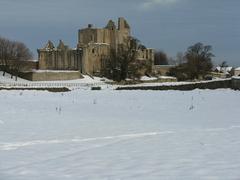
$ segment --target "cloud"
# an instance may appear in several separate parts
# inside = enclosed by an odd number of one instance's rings
[[[167,5],[176,3],[178,0],[144,0],[146,1],[141,4],[141,9],[146,10],[150,9],[158,5]]]

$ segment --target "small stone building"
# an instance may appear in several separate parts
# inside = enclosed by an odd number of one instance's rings
[[[234,76],[240,76],[240,67],[236,68],[234,70]]]
[[[171,69],[177,66],[173,65],[154,65],[152,69],[152,71],[155,75],[156,74],[164,76],[167,76],[170,70]]]
[[[39,67],[40,70],[77,70],[84,74],[99,75],[106,67],[106,62],[110,57],[111,50],[117,50],[118,46],[124,44],[131,35],[131,30],[129,25],[127,21],[123,18],[119,18],[117,27],[111,19],[104,28],[95,28],[93,25],[89,24],[87,28],[81,29],[78,32],[78,43],[75,49],[72,49],[66,46],[61,40],[56,48],[50,40],[44,48],[38,49]],[[144,49],[138,51],[138,59],[141,60],[154,61],[154,49]]]

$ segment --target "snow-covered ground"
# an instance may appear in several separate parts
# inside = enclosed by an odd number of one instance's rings
[[[0,71],[0,83],[9,82],[16,82],[15,80],[15,76],[12,77],[14,78],[11,78],[11,75],[7,73],[6,72],[4,77],[3,74],[3,73],[4,72]],[[18,80],[16,81],[20,82],[30,82],[26,80],[21,78],[18,78]]]
[[[187,180],[203,179],[210,180],[240,180],[240,120],[239,116],[240,98],[240,92],[226,89],[215,90],[173,91],[115,91],[107,89],[100,91],[77,90],[66,93],[51,93],[43,91],[0,91],[0,180],[47,180],[114,179],[174,180],[178,179]]]
[[[170,76],[165,76],[153,77],[143,76],[139,79],[142,81],[147,81],[145,82],[150,81],[165,80],[169,80],[176,81],[178,80],[174,77]]]
[[[93,86],[100,86],[104,88],[108,88],[110,86],[105,82],[112,82],[112,81],[105,78],[95,77],[91,78],[91,77],[87,75],[83,75],[83,78],[74,80],[53,81],[31,81],[20,78],[17,79],[17,81],[15,81],[15,77],[11,78],[11,75],[7,73],[6,74],[5,76],[2,76],[3,71],[2,73],[0,70],[0,87],[20,87],[24,88],[28,87],[32,88],[37,87],[35,88],[44,87],[66,87],[70,89],[89,89]]]
[[[10,74],[6,73],[4,77],[2,74],[4,72],[0,71],[0,83],[5,83],[3,82],[8,83],[34,83],[32,84],[37,83],[97,83],[107,81],[111,81],[105,78],[95,77],[92,78],[86,75],[85,76],[84,74],[82,79],[71,80],[55,81],[31,81],[20,78],[18,78],[16,82],[15,77],[15,75],[12,79]]]
[[[137,84],[129,85],[124,85],[124,87],[136,87],[151,86],[175,86],[182,85],[191,84],[206,83],[216,81],[224,81],[232,79],[230,78],[220,79],[220,78],[218,79],[211,80],[197,81],[193,82],[195,81],[190,82],[192,81],[187,81],[171,82],[146,82]],[[115,86],[117,87],[121,86],[119,85],[120,86]]]

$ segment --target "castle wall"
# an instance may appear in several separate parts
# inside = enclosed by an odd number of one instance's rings
[[[41,71],[39,72],[29,72],[23,73],[25,72],[20,73],[20,77],[21,77],[28,80],[33,81],[48,81],[65,80],[70,80],[79,79],[83,77],[79,71],[46,71],[41,72]]]
[[[124,18],[120,17],[118,20],[118,44],[124,44],[126,40],[126,38],[130,37],[131,35],[131,31],[130,27],[127,22]]]
[[[153,65],[152,68],[153,73],[155,74],[159,74],[165,76],[169,73],[170,69],[176,67],[173,65]]]
[[[82,60],[83,60],[84,73],[93,74],[101,74],[102,71],[105,67],[106,63],[105,62],[107,58],[108,60],[110,53],[110,46],[106,44],[95,44],[93,43],[83,48],[83,56]]]
[[[130,28],[128,24],[124,18],[119,18],[118,24],[118,28],[117,29],[113,21],[110,20],[108,24],[105,28],[100,29],[94,28],[90,24],[87,28],[80,30],[79,29],[78,38],[78,46],[81,46],[86,45],[90,43],[105,43],[110,45],[112,49],[116,49],[118,44],[122,44],[126,43],[126,39],[130,36]]]
[[[137,59],[140,60],[153,60],[154,58],[154,50],[152,49],[140,49],[142,50],[138,50],[137,55]]]
[[[79,39],[78,46],[82,46],[87,45],[90,43],[105,43],[110,45],[114,48],[116,47],[117,41],[116,41],[118,36],[117,35],[117,30],[101,29],[92,29],[88,28],[79,31]]]
[[[79,70],[80,64],[78,63],[80,63],[79,59],[81,58],[81,53],[83,53],[79,50],[75,50],[71,49],[65,50],[51,49],[53,50],[40,49],[42,50],[38,50],[39,54],[39,69],[42,70]]]

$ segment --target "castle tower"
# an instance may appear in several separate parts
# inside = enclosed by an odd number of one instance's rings
[[[106,27],[104,28],[106,29],[105,34],[105,38],[104,36],[105,40],[103,41],[108,42],[109,42],[111,49],[116,49],[116,48],[118,44],[118,35],[116,26],[114,22],[115,21],[110,20],[109,21]]]
[[[108,25],[107,23],[106,29],[112,30],[116,30],[116,26],[114,22],[115,21],[109,20]]]
[[[125,42],[124,43],[125,39],[126,39],[131,36],[131,29],[127,21],[122,17],[121,16],[118,20],[118,24],[119,38],[119,44],[124,44]]]

